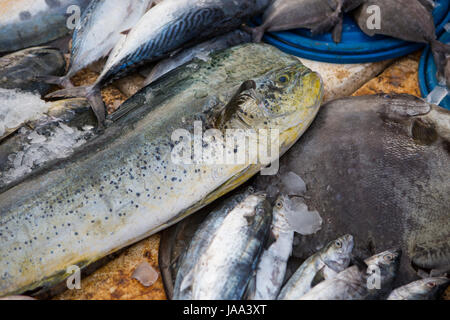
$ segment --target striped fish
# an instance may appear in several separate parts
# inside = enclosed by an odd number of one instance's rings
[[[100,88],[117,78],[122,76],[146,62],[159,60],[182,48],[214,36],[226,33],[238,27],[250,17],[259,13],[269,4],[269,0],[205,0],[201,1],[181,0],[165,0],[147,12],[141,19],[135,27],[131,29],[125,38],[117,44],[110,56],[100,76],[92,86],[66,89],[55,92],[48,96],[49,98],[64,97],[88,97],[101,125],[105,119],[105,108],[100,93]]]

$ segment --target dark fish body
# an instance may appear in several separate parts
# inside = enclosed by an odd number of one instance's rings
[[[341,38],[343,13],[353,10],[361,4],[364,0],[275,0],[267,9],[263,17],[263,25],[254,29],[254,41],[260,41],[265,31],[281,31],[300,28],[310,28],[313,34],[323,33],[335,28],[333,36],[336,42],[340,42]]]
[[[119,78],[144,63],[160,60],[170,55],[175,51],[218,35],[234,30],[249,18],[261,12],[268,4],[270,0],[242,0],[238,1],[218,0],[193,1],[189,0],[165,0],[147,12],[140,20],[116,46],[111,53],[101,74],[94,85],[90,87],[68,89],[53,93],[48,97],[75,96],[81,96],[88,97],[101,124],[105,118],[105,109],[100,94],[99,89],[113,80]]]
[[[186,144],[172,135],[179,130],[193,132],[195,122],[202,121],[202,127],[219,129],[238,128],[243,124],[256,130],[262,128],[278,129],[280,133],[280,154],[285,153],[309,127],[318,112],[323,94],[321,78],[305,67],[296,59],[270,46],[249,44],[214,54],[206,61],[194,61],[175,70],[155,83],[145,88],[124,103],[111,119],[112,123],[103,133],[79,148],[69,158],[49,164],[0,194],[0,296],[31,290],[41,286],[48,287],[65,279],[67,267],[74,265],[84,267],[111,253],[169,227],[244,183],[262,169],[262,164],[254,159],[252,164],[212,166],[202,161],[191,163],[177,163],[173,158]],[[237,108],[228,108],[229,101],[239,101]],[[236,115],[239,109],[246,113],[248,118]],[[249,89],[242,83],[252,83]],[[219,117],[226,110],[226,118]],[[212,142],[204,147],[212,147]]]
[[[433,17],[431,11],[418,0],[367,0],[355,13],[356,20],[361,30],[369,36],[380,35],[390,36],[396,38],[407,41],[419,43],[430,44],[438,70],[438,79],[444,78],[445,58],[445,54],[450,54],[450,46],[439,42],[436,38],[436,32]],[[381,9],[380,28],[369,28],[368,22],[371,21],[372,11],[367,9],[373,5],[377,6]]]
[[[422,279],[411,283],[396,289],[390,294],[387,300],[436,300],[440,298],[443,293],[450,283],[450,279],[443,277],[437,277],[433,278]]]
[[[306,202],[309,208],[317,210],[325,222],[317,234],[306,237],[297,237],[299,244],[294,246],[293,255],[303,260],[315,253],[317,246],[344,233],[351,233],[355,239],[354,255],[365,257],[397,244],[402,246],[403,256],[398,281],[398,286],[416,280],[417,276],[412,264],[419,268],[428,269],[448,270],[450,261],[450,111],[429,104],[421,99],[406,95],[376,95],[341,99],[326,104],[310,129],[294,147],[280,161],[280,174],[284,175],[292,171],[301,177],[307,185]],[[258,183],[276,185],[278,178],[266,178],[260,177]]]
[[[54,76],[61,75],[64,71],[66,63],[63,54],[57,49],[45,47],[36,47],[27,49],[4,56],[0,58],[0,88],[11,89],[19,89],[23,91],[33,92],[37,92],[41,95],[46,94],[51,86],[35,79],[38,76]]]
[[[320,283],[299,299],[301,300],[367,300],[382,299],[386,293],[392,286],[393,281],[397,275],[401,252],[397,250],[388,250],[365,260],[366,266],[362,267],[356,266],[352,266],[339,273],[336,277],[324,281]],[[378,275],[374,277],[375,272]]]
[[[13,52],[21,49],[46,43],[61,37],[67,34],[71,31],[67,25],[71,13],[67,13],[69,7],[75,5],[82,11],[86,8],[91,0],[4,0],[0,2],[0,52]]]
[[[202,59],[206,59],[210,53],[232,47],[244,43],[251,42],[251,35],[241,30],[236,30],[232,32],[197,45],[191,48],[186,49],[174,56],[161,61],[154,67],[145,81],[144,85],[147,85],[155,81],[168,72],[196,58]]]

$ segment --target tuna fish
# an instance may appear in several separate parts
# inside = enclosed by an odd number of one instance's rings
[[[363,32],[370,36],[379,35],[389,36],[407,41],[422,43],[430,45],[432,50],[438,71],[438,79],[442,82],[445,78],[445,74],[446,54],[450,54],[450,46],[438,41],[436,37],[436,32],[432,12],[418,0],[398,0],[394,1],[388,0],[366,0],[364,4],[355,12],[356,19],[359,26]],[[380,26],[375,27],[371,27],[368,21],[372,21],[373,12],[367,8],[374,5],[381,9]]]
[[[391,287],[397,273],[401,254],[399,250],[389,250],[369,258],[365,262],[366,266],[352,266],[341,272],[333,278],[320,283],[299,299],[301,300],[369,300],[383,298],[383,294]]]
[[[203,59],[207,59],[209,54],[215,51],[221,50],[251,41],[251,35],[240,30],[237,30],[213,39],[190,48],[184,50],[172,57],[161,61],[156,65],[148,76],[144,83],[145,86],[155,81],[168,72],[196,58]]]
[[[18,89],[31,92],[37,92],[41,95],[46,94],[50,88],[50,86],[40,81],[36,81],[36,76],[60,75],[64,72],[66,63],[63,55],[59,50],[46,47],[36,47],[34,48],[26,49],[12,54],[6,55],[0,58],[0,88],[11,89]]]
[[[113,80],[119,78],[144,63],[160,60],[165,57],[182,48],[220,34],[228,32],[238,27],[250,17],[262,11],[268,4],[269,0],[243,0],[239,1],[217,0],[194,1],[188,0],[165,0],[147,12],[141,19],[114,48],[101,74],[92,86],[67,89],[56,92],[47,97],[51,98],[68,96],[75,97],[88,97],[101,126],[105,119],[105,109],[99,89]]]
[[[125,32],[132,28],[138,22],[152,2],[151,0],[92,0],[88,7],[84,11],[80,21],[73,33],[71,58],[69,70],[64,77],[45,77],[43,80],[66,87],[72,87],[70,80],[77,72],[109,54],[114,47],[124,35],[120,32]]]
[[[279,300],[297,300],[304,296],[321,278],[326,280],[333,279],[339,273],[348,267],[350,263],[352,250],[354,245],[353,238],[351,235],[346,235],[329,243],[321,250],[306,260],[292,276],[282,289],[278,297]]]
[[[351,11],[360,5],[365,0],[274,0],[264,14],[262,25],[253,29],[254,41],[260,42],[265,32],[270,31],[281,31],[300,28],[310,28],[313,34],[318,34],[327,32],[333,29],[333,38],[336,43],[341,42],[342,27],[343,19],[343,13]]]
[[[201,225],[195,234],[189,247],[185,253],[175,282],[174,299],[192,299],[237,300],[242,299],[251,276],[256,267],[258,259],[265,241],[267,237],[271,220],[271,208],[263,193],[247,193],[242,196],[233,197],[229,201],[225,201],[222,207],[212,213]]]
[[[2,0],[0,3],[0,52],[12,52],[29,47],[43,44],[64,36],[70,32],[69,26],[71,22],[76,20],[76,13],[81,12],[86,8],[91,0]]]
[[[369,256],[394,244],[401,246],[403,253],[401,267],[396,287],[417,280],[416,268],[446,270],[450,264],[450,213],[448,209],[450,200],[450,111],[431,105],[419,98],[407,95],[376,95],[372,96],[346,98],[327,103],[311,128],[302,138],[280,161],[280,177],[293,172],[302,177],[307,186],[305,201],[309,208],[317,210],[325,222],[320,232],[308,237],[296,236],[296,244],[293,250],[293,256],[303,261],[316,252],[316,248],[329,240],[346,233],[352,234],[355,238],[354,254],[358,256]],[[279,177],[258,177],[258,185],[277,185]]]
[[[386,300],[435,300],[440,298],[450,283],[450,279],[443,277],[437,277],[431,278],[423,279],[416,281],[402,287],[395,289],[389,296]]]
[[[294,235],[294,231],[290,225],[286,213],[283,209],[288,198],[284,196],[280,196],[276,202],[273,211],[273,219],[271,227],[271,231],[270,244],[267,249],[263,251],[256,270],[256,274],[248,290],[247,299],[254,300],[275,300],[284,281],[286,270],[288,260],[291,254]]]
[[[279,140],[279,155],[288,150],[308,128],[317,114],[323,95],[321,78],[302,65],[298,60],[267,45],[244,45],[212,55],[207,62],[196,60],[173,71],[171,75],[145,88],[124,103],[110,119],[112,123],[103,133],[77,150],[73,156],[43,168],[19,184],[10,186],[0,196],[0,296],[22,292],[40,287],[47,287],[65,278],[67,268],[72,265],[83,267],[105,256],[174,224],[242,184],[278,157],[276,151],[261,162],[253,155],[242,164],[211,164],[201,158],[189,156],[191,132],[200,125],[219,130],[248,128],[280,131],[267,139],[261,139],[256,147],[263,150],[267,143],[274,147]],[[217,150],[224,145],[217,140],[200,145],[200,151]],[[230,154],[243,151],[246,140],[236,144]],[[189,155],[180,159],[180,153]]]

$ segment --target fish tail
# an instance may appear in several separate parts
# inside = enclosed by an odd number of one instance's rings
[[[265,32],[265,26],[263,25],[254,28],[244,25],[242,27],[242,30],[252,35],[252,41],[256,43],[257,43],[261,42]]]
[[[64,89],[56,91],[47,95],[46,98],[50,99],[59,98],[71,98],[82,97],[87,99],[95,114],[97,118],[100,129],[104,127],[106,116],[106,110],[105,105],[102,98],[100,89],[96,84],[91,86],[85,86],[69,88]]]
[[[71,81],[66,76],[62,77],[46,75],[42,76],[36,76],[35,79],[36,80],[44,82],[48,84],[52,84],[57,85],[64,88],[72,88],[74,87]]]
[[[435,39],[431,41],[431,48],[437,68],[437,78],[439,82],[444,82],[445,80],[446,55],[450,54],[450,45],[441,42]]]

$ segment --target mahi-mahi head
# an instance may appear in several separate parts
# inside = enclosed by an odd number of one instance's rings
[[[214,128],[221,132],[228,128],[278,131],[278,135],[269,135],[271,139],[256,139],[257,146],[263,148],[262,142],[278,146],[280,155],[293,145],[313,121],[319,109],[323,93],[322,83],[318,74],[312,72],[295,59],[267,45],[248,44],[213,54],[207,62],[196,60],[175,70],[141,91],[122,106],[112,120],[113,124],[102,134],[76,151],[75,155],[46,167],[0,194],[0,296],[48,286],[65,279],[67,268],[74,265],[82,267],[108,254],[168,227],[243,183],[262,169],[263,165],[256,159],[247,159],[247,164],[208,164],[194,157],[193,163],[173,161],[174,151],[187,142],[174,133],[180,129],[193,134],[195,121],[205,128]],[[208,148],[221,146],[218,142],[200,143],[203,152]],[[233,151],[245,148],[239,140]],[[278,159],[275,151],[267,163]]]

